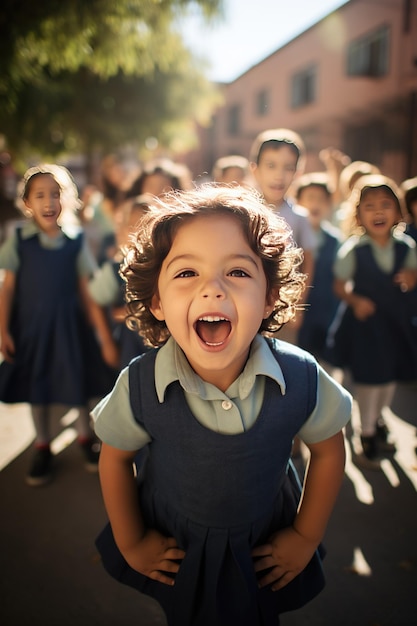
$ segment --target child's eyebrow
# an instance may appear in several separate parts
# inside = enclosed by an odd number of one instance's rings
[[[244,254],[233,254],[223,259],[228,262],[233,261],[247,261],[251,263],[256,269],[260,269],[256,261],[252,256]],[[173,258],[169,262],[166,267],[167,269],[174,263],[180,261],[193,261],[198,260],[198,256],[191,254],[181,254],[183,255],[178,255]]]

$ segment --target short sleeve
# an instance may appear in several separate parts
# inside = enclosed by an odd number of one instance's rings
[[[77,271],[79,276],[90,278],[93,275],[97,268],[97,264],[91,251],[89,247],[85,237],[83,235],[81,248],[77,258]]]
[[[301,207],[296,206],[292,208],[296,218],[296,226],[294,229],[294,237],[298,246],[299,246],[305,251],[314,251],[316,244],[316,240],[313,228],[312,228],[307,216],[308,215],[301,211]]]
[[[120,287],[115,276],[112,264],[109,262],[105,262],[96,272],[92,278],[88,281],[88,289],[91,296],[94,301],[101,306],[111,306],[118,300],[120,293]]]
[[[417,258],[416,251],[415,247],[410,247],[407,253],[404,263],[404,268],[407,269],[413,270],[417,269]]]
[[[344,243],[339,249],[334,263],[333,270],[335,278],[343,281],[347,281],[352,279],[355,273],[356,267],[356,257],[354,252],[354,248],[357,242],[357,239],[351,238]]]
[[[307,444],[309,443],[314,444],[329,438],[339,432],[350,421],[352,410],[352,398],[348,391],[327,374],[325,370],[319,365],[318,370],[317,395],[317,401],[315,409],[298,434],[301,440]]]
[[[6,270],[16,273],[18,270],[20,264],[18,252],[18,245],[17,234],[15,230],[5,241],[0,248],[0,268]]]
[[[92,411],[91,414],[93,418],[95,432],[99,439],[110,446],[123,450],[132,451],[139,450],[152,440],[147,432],[135,421],[130,404],[129,381],[129,368],[125,367],[121,372],[112,391],[100,401]]]

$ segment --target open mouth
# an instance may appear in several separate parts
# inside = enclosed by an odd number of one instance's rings
[[[208,346],[214,347],[222,345],[228,337],[231,331],[231,324],[229,319],[219,316],[203,316],[196,321],[195,329],[200,339]]]

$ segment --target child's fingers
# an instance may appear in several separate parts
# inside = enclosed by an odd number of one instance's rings
[[[252,557],[256,557],[269,556],[272,554],[272,545],[270,544],[265,544],[254,547],[251,552]]]
[[[168,576],[161,571],[157,570],[156,570],[150,574],[149,577],[150,578],[157,581],[167,585],[172,586],[176,583],[175,582],[174,578]]]
[[[185,551],[180,549],[181,548],[171,548],[166,551],[165,555],[167,559],[174,560],[181,560],[183,559],[185,555]]]
[[[260,558],[254,562],[254,566],[255,572],[260,572],[275,566],[276,564],[271,554],[262,558]]]

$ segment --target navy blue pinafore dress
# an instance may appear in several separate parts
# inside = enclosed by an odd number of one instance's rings
[[[283,370],[287,386],[286,394],[282,396],[278,385],[267,378],[263,407],[252,429],[240,434],[225,435],[214,432],[201,425],[190,411],[178,381],[166,390],[166,401],[160,405],[155,392],[154,375],[155,351],[151,351],[134,361],[129,368],[132,407],[137,421],[151,434],[148,457],[139,477],[139,497],[145,525],[175,538],[186,553],[172,587],[143,576],[129,567],[115,544],[110,525],[103,530],[96,543],[107,571],[119,581],[155,598],[165,611],[169,626],[255,626],[278,625],[280,613],[303,606],[323,589],[324,580],[319,550],[303,572],[282,590],[274,592],[267,588],[259,589],[250,549],[267,541],[273,531],[292,525],[299,501],[300,486],[290,460],[292,439],[309,416],[316,403],[317,369],[312,357],[293,346],[274,339],[272,345],[280,347],[274,353]]]
[[[351,308],[342,303],[329,332],[327,358],[331,364],[350,370],[353,380],[362,384],[377,385],[397,381],[412,381],[417,379],[417,289],[404,293],[393,280],[394,276],[402,267],[409,248],[404,242],[396,241],[394,267],[390,273],[383,272],[377,265],[370,245],[357,246],[355,250],[356,262],[356,269],[354,277],[354,293],[370,298],[377,306],[374,314],[363,321],[356,318]]]
[[[340,303],[333,290],[334,275],[332,269],[339,245],[339,241],[333,234],[322,227],[324,238],[316,259],[312,284],[308,291],[306,306],[298,336],[298,345],[311,353],[317,358],[322,358],[325,354],[326,340],[328,331]]]
[[[15,343],[15,358],[13,364],[3,361],[0,366],[0,401],[7,403],[25,402],[36,405],[62,404],[72,406],[84,406],[89,399],[101,397],[108,393],[114,384],[117,373],[106,365],[102,359],[98,343],[92,328],[87,323],[78,295],[78,279],[76,264],[82,243],[82,234],[73,239],[64,235],[64,245],[58,249],[48,249],[41,246],[38,235],[23,239],[19,228],[17,232],[20,264],[16,277],[16,289],[11,318],[11,333]]]
[[[124,321],[115,322],[109,314],[113,331],[113,337],[119,348],[120,352],[120,367],[121,369],[127,366],[131,360],[143,353],[148,349],[145,345],[141,336],[135,331],[129,329]],[[114,260],[110,263],[119,288],[119,297],[113,306],[122,307],[125,303],[125,283],[121,277],[119,272],[120,266],[120,262]]]

